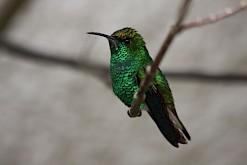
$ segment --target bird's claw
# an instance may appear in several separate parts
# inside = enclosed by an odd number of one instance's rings
[[[139,114],[132,114],[130,110],[131,109],[127,110],[127,113],[130,118],[139,117],[141,117],[142,113],[140,109]]]

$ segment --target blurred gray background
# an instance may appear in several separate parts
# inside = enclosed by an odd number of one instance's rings
[[[247,163],[247,100],[247,83],[236,81],[215,81],[195,79],[183,79],[167,77],[173,92],[178,114],[192,136],[192,141],[185,145],[181,145],[179,149],[172,147],[164,138],[150,117],[145,112],[141,118],[131,119],[126,114],[127,109],[114,95],[110,87],[103,81],[109,75],[99,69],[94,70],[92,66],[103,66],[108,67],[110,55],[108,43],[105,39],[88,35],[87,31],[96,31],[110,34],[116,30],[128,26],[136,28],[143,35],[150,53],[154,57],[172,24],[176,15],[179,0],[128,0],[124,1],[110,0],[12,0],[0,0],[1,30],[1,39],[12,44],[45,54],[55,58],[64,58],[82,62],[91,66],[91,68],[78,68],[25,57],[25,52],[19,53],[3,45],[0,49],[0,165],[79,165],[140,164],[145,165],[156,164],[177,165],[181,164],[192,165],[243,165]],[[232,17],[215,24],[186,31],[176,38],[161,66],[162,70],[179,72],[187,71],[215,74],[247,74],[247,12],[244,11]],[[187,21],[219,11],[240,1],[237,0],[194,0],[189,16]],[[15,3],[22,3],[18,11]],[[11,11],[16,14],[5,14]]]

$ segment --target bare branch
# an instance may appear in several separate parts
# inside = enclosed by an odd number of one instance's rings
[[[1,50],[9,51],[8,56],[12,56],[33,62],[42,63],[61,66],[70,68],[76,71],[83,71],[83,73],[87,73],[92,75],[96,77],[108,87],[111,88],[111,83],[109,77],[109,69],[107,66],[93,63],[80,59],[79,61],[78,59],[64,58],[70,56],[65,54],[61,56],[61,54],[55,54],[45,53],[41,51],[34,50],[17,44],[13,42],[5,40],[0,37],[0,46]],[[217,82],[222,83],[232,83],[236,84],[242,83],[246,85],[247,83],[247,74],[225,73],[214,74],[210,73],[203,73],[199,71],[193,71],[195,72],[187,71],[169,71],[165,70],[167,71],[163,71],[167,78],[174,79],[192,81],[206,82],[213,83]]]
[[[131,117],[136,117],[141,115],[140,110],[140,105],[145,98],[145,94],[151,81],[152,81],[154,75],[161,61],[164,57],[173,40],[178,33],[184,30],[209,24],[214,23],[225,18],[233,15],[247,8],[247,1],[245,0],[231,7],[227,8],[222,12],[217,13],[201,19],[196,20],[186,24],[182,24],[182,22],[186,16],[191,2],[191,0],[185,0],[179,11],[177,20],[175,24],[171,29],[169,33],[159,51],[155,59],[153,64],[147,68],[146,75],[144,79],[141,83],[138,91],[135,95],[133,101],[132,106],[128,112]],[[32,57],[33,59],[38,60],[70,66],[76,68],[84,69],[87,71],[92,72],[96,75],[102,75],[109,74],[105,66],[101,66],[97,68],[94,64],[90,65],[83,62],[79,62],[75,60],[61,58],[53,56],[47,55],[42,54],[42,52],[31,52],[31,56],[29,51],[25,52],[25,49],[19,49],[13,50],[16,48],[12,46],[12,50],[21,52],[23,57]],[[227,75],[210,75],[198,73],[192,73],[185,73],[171,74],[169,75],[176,77],[192,79],[197,79],[197,78],[205,80],[229,80],[246,81],[247,79],[245,75],[237,75],[231,74]],[[4,10],[5,16],[0,18],[0,31],[4,29],[9,21],[14,12],[8,10]],[[18,5],[26,0],[12,0],[10,4],[12,5],[13,1],[16,5],[16,10]],[[99,69],[104,71],[105,74],[95,74],[99,72],[94,72]],[[4,45],[4,42],[0,41],[0,46],[4,46],[7,47],[7,45]],[[106,84],[109,84],[109,81],[107,79]],[[7,19],[1,19],[6,18]]]
[[[182,22],[186,16],[188,11],[189,5],[190,7],[191,0],[184,0],[184,1],[179,11],[178,17],[176,22],[174,26],[173,26],[161,47],[153,63],[150,67],[147,67],[147,69],[146,74],[144,78],[141,82],[140,86],[137,93],[134,96],[131,108],[129,109],[128,113],[130,117],[135,117],[140,116],[141,112],[140,107],[141,103],[145,100],[145,94],[149,86],[149,85],[153,78],[154,74],[158,68],[159,65],[164,56],[168,49],[174,38],[180,31],[180,27]]]
[[[14,15],[15,15],[22,5],[24,5],[27,0],[5,0],[2,3],[1,7],[0,5],[0,32],[2,32],[7,27],[9,23],[12,19]]]
[[[55,54],[46,53],[38,50],[34,50],[26,47],[24,45],[24,47],[13,42],[7,40],[0,37],[0,48],[12,52],[8,54],[14,56],[16,56],[15,57],[36,62],[54,65],[59,65],[81,71],[83,69],[84,73],[88,73],[100,79],[100,81],[104,83],[106,86],[110,87],[111,85],[109,71],[108,67],[104,65],[96,64],[91,61],[84,60],[73,58],[65,58],[67,57],[71,57],[71,55],[67,55]]]
[[[205,18],[197,19],[191,22],[183,24],[181,28],[181,30],[185,30],[210,24],[217,22],[225,18],[232,16],[237,13],[244,10],[245,9],[247,9],[247,1],[244,0],[235,5],[231,7],[226,8],[225,10],[215,14],[211,14]]]
[[[137,93],[134,96],[131,108],[127,111],[130,117],[135,117],[140,116],[141,112],[140,107],[141,103],[145,100],[145,94],[147,90],[149,85],[152,80],[157,69],[160,63],[176,35],[183,30],[208,24],[216,22],[239,12],[242,10],[247,8],[247,3],[246,1],[242,1],[238,4],[232,7],[228,8],[226,8],[224,12],[221,12],[217,14],[213,15],[212,14],[208,17],[194,21],[190,23],[182,25],[181,24],[187,14],[189,6],[191,2],[191,0],[184,0],[184,2],[179,12],[179,14],[177,20],[175,24],[170,31],[162,46],[157,55],[153,63],[150,67],[147,67],[146,74],[142,82],[141,83]]]

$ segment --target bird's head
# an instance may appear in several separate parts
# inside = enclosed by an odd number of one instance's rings
[[[95,32],[91,32],[87,33],[90,34],[102,36],[107,38],[109,42],[111,51],[113,53],[120,51],[125,51],[129,53],[131,52],[135,54],[136,53],[141,49],[143,49],[145,46],[145,42],[144,42],[142,37],[135,29],[127,27],[116,31],[111,35],[107,35],[102,33]]]

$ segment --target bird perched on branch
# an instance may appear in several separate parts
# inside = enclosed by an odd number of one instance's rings
[[[118,97],[126,106],[131,107],[134,95],[137,91],[141,81],[145,75],[145,68],[150,65],[151,65],[153,61],[148,52],[145,46],[145,43],[142,37],[135,29],[131,28],[125,28],[118,30],[111,35],[107,35],[102,33],[94,32],[87,33],[100,36],[107,38],[109,42],[111,54],[110,67],[110,75],[112,83],[113,91]],[[161,132],[168,141],[175,147],[179,147],[178,143],[185,144],[191,139],[189,134],[177,115],[171,90],[167,81],[163,73],[158,69],[154,75],[153,79],[149,86],[145,99],[140,108],[145,108],[158,127]]]

